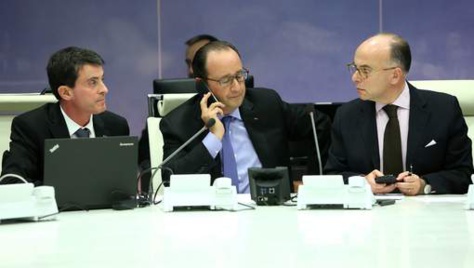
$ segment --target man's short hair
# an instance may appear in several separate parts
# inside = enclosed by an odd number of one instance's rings
[[[207,34],[201,34],[190,38],[184,43],[188,46],[192,46],[194,44],[203,40],[208,40],[209,42],[218,41],[219,39],[211,35]]]
[[[405,73],[408,73],[410,69],[412,60],[411,51],[410,47],[407,41],[399,35],[392,33],[381,33],[381,35],[386,35],[391,37],[392,41],[390,45],[391,49],[391,60],[401,67]]]
[[[91,50],[75,47],[68,47],[55,52],[49,59],[47,66],[47,73],[50,87],[55,97],[60,100],[58,89],[61,86],[65,85],[69,87],[74,87],[77,79],[79,70],[86,64],[101,66],[105,64],[105,62],[99,54]]]
[[[207,44],[202,47],[197,51],[193,61],[193,65],[192,65],[194,73],[194,77],[207,78],[207,71],[206,67],[207,59],[207,55],[212,51],[233,50],[237,53],[240,59],[240,54],[236,47],[232,44],[226,41],[214,41]]]

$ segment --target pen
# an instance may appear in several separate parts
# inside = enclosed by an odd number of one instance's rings
[[[409,171],[408,175],[411,176],[413,175],[413,166],[414,165],[410,164]]]

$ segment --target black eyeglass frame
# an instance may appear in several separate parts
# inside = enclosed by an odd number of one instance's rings
[[[217,82],[218,82],[221,87],[226,87],[230,86],[233,82],[235,80],[237,80],[239,82],[244,82],[249,76],[249,69],[245,68],[243,68],[234,75],[231,75],[223,77],[219,79],[214,79],[207,77],[203,79],[212,81]]]
[[[362,68],[366,68],[368,70],[361,70],[361,68],[359,67],[353,62],[346,64],[346,66],[351,74],[354,74],[355,72],[359,73],[357,74],[364,79],[367,79],[370,75],[372,73],[380,71],[392,70],[398,68],[400,67],[398,66],[396,66],[379,69],[377,70],[376,68],[375,70],[370,67],[363,67]]]

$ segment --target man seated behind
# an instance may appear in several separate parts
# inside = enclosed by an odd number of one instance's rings
[[[91,137],[114,136],[124,136],[129,135],[129,127],[126,119],[106,110],[106,96],[108,89],[104,83],[103,59],[95,51],[74,47],[68,47],[54,53],[49,60],[47,67],[47,72],[50,86],[54,95],[58,99],[58,103],[48,103],[38,108],[15,117],[12,122],[11,133],[10,149],[4,152],[2,163],[2,175],[9,174],[20,175],[25,179],[38,185],[42,184],[43,180],[44,150],[44,140],[54,138],[77,138],[85,135]],[[19,181],[14,177],[6,177],[1,183],[13,183]]]
[[[219,40],[215,37],[211,35],[207,34],[201,34],[192,37],[185,42],[186,47],[185,54],[185,62],[187,66],[188,74],[188,78],[194,78],[194,75],[192,67],[192,63],[195,55],[197,51],[198,50],[203,46],[208,43],[213,41],[217,41]]]

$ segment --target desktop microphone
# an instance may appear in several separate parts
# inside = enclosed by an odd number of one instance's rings
[[[141,175],[152,170],[154,170],[150,178],[150,185],[149,190],[152,194],[153,190],[153,180],[155,175],[157,171],[161,169],[165,169],[169,170],[171,174],[173,174],[173,170],[172,169],[165,166],[173,157],[184,149],[188,144],[194,140],[201,134],[206,130],[212,127],[216,122],[215,118],[210,118],[207,122],[202,128],[191,137],[183,144],[165,159],[156,167],[151,167],[141,172]],[[156,191],[157,194],[159,188],[160,188],[161,184],[160,185]]]
[[[211,128],[215,123],[216,122],[214,118],[212,118],[208,120],[208,122],[203,127],[190,138],[163,161],[157,168],[158,169],[162,168],[165,164],[171,160],[175,155],[181,151],[191,142],[203,132],[209,128]]]
[[[313,133],[313,136],[315,144],[317,156],[319,167],[319,174],[322,175],[323,175],[322,164],[321,158],[319,145],[317,133],[314,116],[315,112],[315,109],[313,104],[309,104],[311,105],[307,105],[305,111],[310,115]]]

